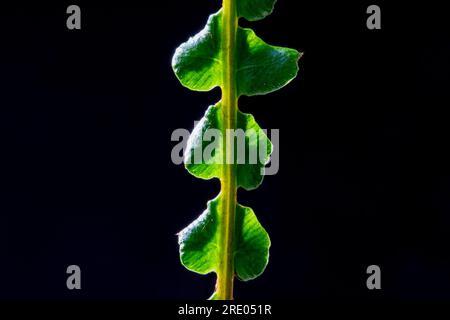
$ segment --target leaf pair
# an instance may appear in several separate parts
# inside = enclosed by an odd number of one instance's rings
[[[223,200],[220,194],[216,199],[208,202],[207,208],[200,217],[195,220],[192,224],[179,233],[180,256],[183,264],[187,269],[201,274],[205,274],[216,271],[216,267],[220,263],[219,259],[220,249],[219,231],[223,226],[223,222],[221,213]],[[234,265],[237,275],[240,279],[245,281],[253,279],[260,275],[263,271],[268,261],[270,242],[269,236],[257,219],[252,209],[238,205],[236,206],[235,237],[233,250],[234,254]]]
[[[228,132],[221,133],[224,121],[220,102],[215,106],[209,107],[205,115],[196,126],[189,138],[185,155],[185,163],[186,167],[191,174],[199,178],[207,180],[222,177],[222,167],[225,162],[226,156],[223,152],[224,148],[224,137]],[[237,168],[237,185],[247,190],[252,190],[257,188],[261,183],[263,179],[263,173],[265,164],[269,161],[273,146],[266,134],[259,126],[252,115],[243,113],[238,110],[237,117],[237,129],[227,134],[233,135],[234,141],[234,150],[226,150],[234,154],[234,162]],[[221,132],[220,136],[213,135],[214,132]]]
[[[298,71],[297,62],[301,55],[296,50],[268,45],[255,34],[252,30],[239,27],[237,32],[236,57],[236,77],[238,96],[244,95],[249,96],[266,94],[277,90],[289,83],[296,75]],[[191,90],[202,91],[207,91],[222,85],[223,50],[221,49],[222,25],[222,10],[215,14],[211,15],[205,28],[195,36],[191,38],[177,49],[173,58],[172,65],[176,75],[182,84]],[[248,4],[255,1],[243,1]]]

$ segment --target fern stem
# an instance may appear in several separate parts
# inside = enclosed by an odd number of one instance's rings
[[[236,10],[236,0],[223,0],[223,22],[222,49],[224,62],[223,66],[222,111],[224,122],[224,152],[226,156],[226,162],[223,166],[223,172],[221,182],[222,193],[223,197],[222,212],[222,216],[223,226],[221,232],[221,246],[222,250],[217,275],[216,298],[220,300],[233,300],[234,267],[233,244],[235,228],[236,195],[237,191],[236,174],[236,167],[234,163],[232,148],[234,147],[232,130],[236,129],[237,101],[237,96],[235,71],[236,37],[238,22]]]

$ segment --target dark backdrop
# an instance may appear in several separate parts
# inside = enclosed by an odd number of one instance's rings
[[[209,14],[219,9],[219,1],[184,1],[140,2],[123,1],[118,4],[75,1],[49,5],[37,4],[0,5],[0,298],[82,298],[205,299],[213,292],[214,276],[199,276],[184,269],[179,263],[176,233],[193,220],[219,191],[218,181],[203,181],[190,176],[182,167],[171,164],[171,132],[179,127],[191,129],[209,105],[218,101],[221,92],[195,93],[180,86],[169,64],[175,48],[203,27]],[[365,27],[367,2],[324,2],[279,0],[275,13],[266,20],[249,24],[266,42],[296,48],[305,53],[298,78],[281,91],[265,96],[241,99],[241,110],[253,113],[262,127],[281,129],[281,162],[279,175],[267,178],[256,191],[239,193],[240,202],[253,208],[272,238],[271,259],[266,272],[256,281],[236,284],[235,298],[367,299],[450,298],[449,211],[450,180],[448,146],[449,127],[447,114],[450,78],[450,40],[445,12],[437,3],[377,2],[382,8],[382,31],[370,31]],[[66,7],[73,2],[82,6],[82,31],[69,31],[66,27]],[[82,291],[66,290],[66,268],[73,263],[82,268]],[[382,269],[382,291],[366,290],[366,268],[375,263]]]

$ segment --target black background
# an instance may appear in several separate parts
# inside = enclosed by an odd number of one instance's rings
[[[213,292],[214,276],[199,276],[184,269],[179,262],[176,233],[192,221],[219,191],[219,182],[197,180],[171,161],[171,132],[178,128],[191,129],[195,120],[199,120],[208,106],[220,100],[220,92],[195,93],[180,86],[169,65],[175,48],[203,27],[209,14],[219,9],[219,1],[178,1],[94,3],[85,1],[54,4],[0,5],[0,298],[205,299]],[[295,48],[305,53],[298,78],[287,87],[270,95],[240,99],[241,110],[252,113],[263,128],[281,129],[280,174],[266,178],[259,190],[239,193],[240,202],[253,208],[272,239],[271,258],[266,272],[254,282],[236,283],[236,299],[317,299],[386,300],[410,298],[429,299],[450,298],[450,255],[448,250],[450,222],[450,184],[447,113],[450,83],[450,36],[445,10],[436,3],[374,2],[382,7],[382,30],[371,31],[366,28],[366,8],[373,2],[313,2],[280,0],[273,15],[257,23],[242,22],[269,43]],[[82,31],[69,31],[66,27],[66,6],[79,3],[82,11]],[[66,268],[73,263],[82,268],[82,291],[66,290]],[[382,291],[366,290],[366,268],[373,263],[382,268]]]

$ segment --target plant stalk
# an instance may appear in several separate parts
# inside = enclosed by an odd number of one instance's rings
[[[221,106],[223,118],[225,137],[223,154],[226,155],[226,162],[223,166],[223,173],[221,181],[221,187],[223,200],[222,207],[222,218],[223,224],[221,232],[221,246],[222,250],[221,254],[219,267],[217,272],[216,299],[223,300],[233,300],[234,265],[233,246],[235,227],[235,220],[237,196],[236,169],[233,150],[234,146],[234,135],[232,131],[236,128],[237,104],[236,75],[236,37],[238,25],[238,19],[236,9],[236,0],[223,0],[223,28],[222,41],[223,67],[222,106]]]

